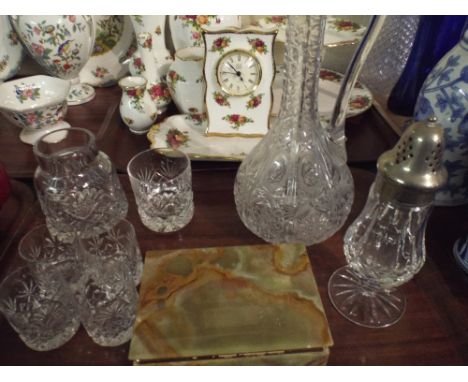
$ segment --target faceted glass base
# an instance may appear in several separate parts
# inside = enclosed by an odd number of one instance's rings
[[[328,289],[329,296],[332,303],[339,313],[352,322],[358,325],[370,328],[382,328],[390,326],[399,321],[405,311],[406,305],[406,300],[403,294],[397,290],[387,290],[375,288],[375,286],[368,284],[353,271],[348,265],[335,271],[329,280]]]

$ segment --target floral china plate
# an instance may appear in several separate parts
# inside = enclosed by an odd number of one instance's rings
[[[253,148],[262,138],[239,137],[206,136],[206,124],[201,121],[193,121],[189,115],[180,114],[169,117],[159,124],[154,125],[146,135],[151,143],[151,147],[172,147],[184,152],[193,160],[228,161],[241,161]]]
[[[320,72],[318,103],[318,108],[321,118],[325,120],[332,114],[334,105],[339,92],[343,74],[323,68]],[[358,115],[366,111],[372,106],[373,98],[372,94],[369,89],[358,81],[351,93],[348,110],[346,116],[351,117]],[[277,73],[273,87],[273,91],[274,97],[271,116],[277,116],[279,112],[282,95],[283,76]]]
[[[324,45],[327,47],[333,47],[357,44],[364,34],[366,27],[347,19],[339,17],[329,16],[327,20],[324,39]],[[282,42],[286,41],[285,33],[287,20],[286,16],[268,16],[261,18],[258,22],[259,26],[266,29],[277,28],[278,30],[277,41]]]
[[[147,134],[152,147],[168,147],[176,148],[184,152],[193,160],[226,161],[241,161],[261,139],[257,137],[228,137],[206,136],[206,121],[182,114],[169,117],[159,124],[154,125]],[[327,120],[331,115],[342,77],[340,73],[324,69],[320,73],[318,108],[322,119]],[[370,91],[358,82],[352,92],[347,113],[347,117],[355,116],[370,108],[373,99]],[[281,100],[281,79],[275,82],[273,91],[274,99],[272,113],[272,119],[278,111]]]
[[[116,16],[93,16],[96,28],[96,37],[92,55],[80,73],[80,81],[96,87],[102,87],[114,85],[128,72],[128,60],[126,60],[131,54],[130,50],[134,41],[134,36],[132,24],[129,16]]]

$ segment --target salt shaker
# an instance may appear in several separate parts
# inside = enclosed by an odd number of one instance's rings
[[[401,137],[395,148],[382,154],[377,162],[378,173],[372,186],[365,206],[358,218],[349,227],[344,237],[344,252],[348,265],[335,271],[329,281],[329,295],[334,306],[344,317],[361,326],[376,328],[389,326],[397,322],[403,315],[406,302],[403,294],[395,288],[409,281],[421,268],[425,261],[425,229],[432,207],[436,191],[445,184],[448,174],[441,161],[444,142],[443,131],[434,118],[430,118],[427,122],[419,121],[410,126]]]

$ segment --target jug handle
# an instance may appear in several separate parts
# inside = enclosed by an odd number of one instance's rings
[[[374,44],[387,16],[372,16],[366,31],[349,64],[346,72],[341,83],[340,89],[335,103],[333,113],[327,128],[330,138],[344,150],[346,140],[344,126],[348,104],[351,93],[365,61],[371,49]]]

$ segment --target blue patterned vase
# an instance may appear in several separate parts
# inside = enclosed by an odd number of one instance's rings
[[[397,114],[411,117],[422,85],[430,72],[444,55],[458,42],[467,18],[466,16],[432,16],[421,16],[420,21],[411,52],[404,69],[398,81],[392,90],[387,103],[388,109]]]
[[[443,160],[449,175],[447,185],[436,194],[436,204],[450,206],[468,203],[468,28],[466,28],[460,42],[442,58],[430,73],[423,85],[415,107],[414,118],[418,120],[426,120],[430,115],[435,115],[444,129],[446,146],[443,155]]]

